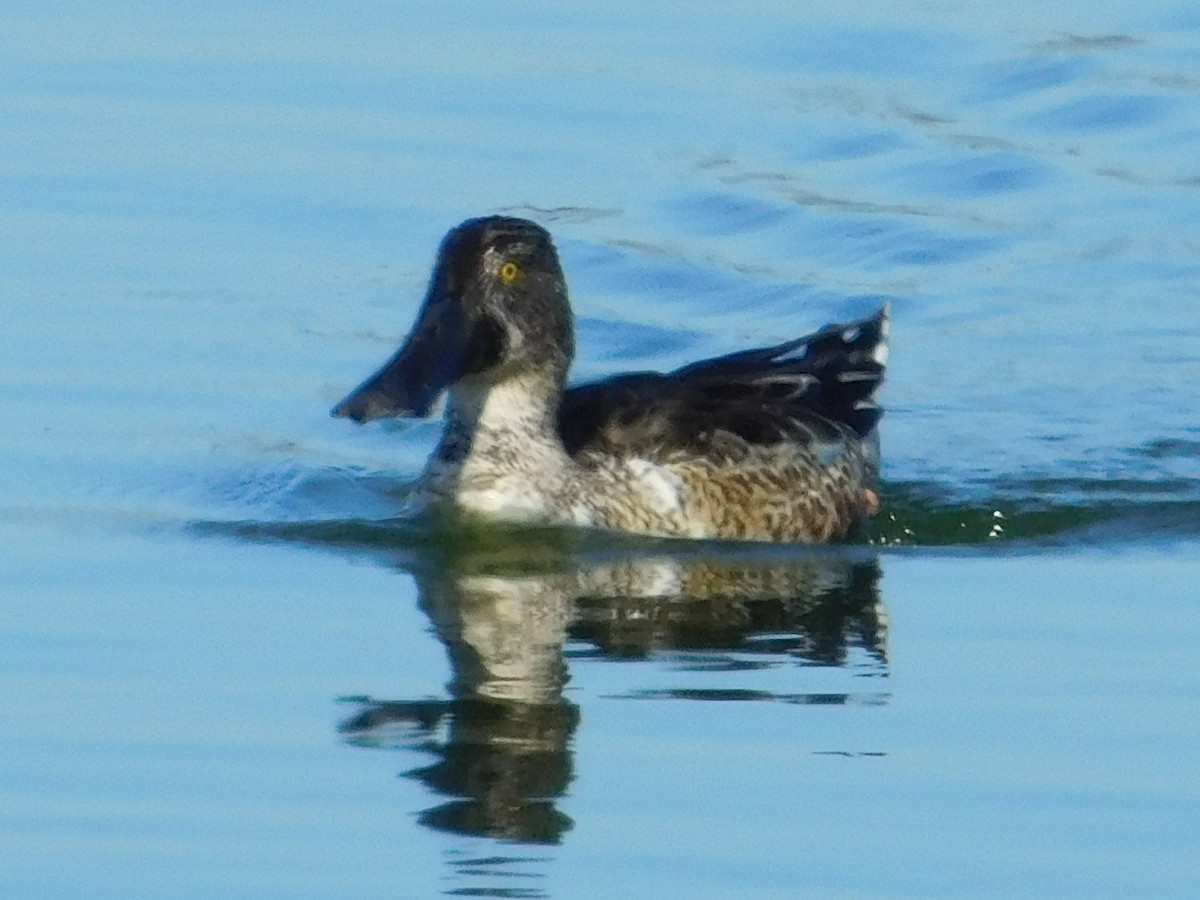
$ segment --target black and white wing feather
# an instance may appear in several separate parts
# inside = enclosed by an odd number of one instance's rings
[[[753,448],[870,439],[882,413],[873,396],[884,378],[887,349],[888,309],[886,305],[871,317],[850,323],[828,326],[810,335],[770,347],[748,350],[698,362],[665,374],[651,372],[627,374],[567,390],[560,409],[559,427],[566,449],[572,456],[594,454],[662,459],[682,452],[694,455],[725,458],[743,456]]]

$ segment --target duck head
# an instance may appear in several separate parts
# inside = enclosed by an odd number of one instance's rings
[[[411,331],[398,352],[373,375],[335,406],[331,414],[361,422],[382,417],[411,416],[426,417],[442,392],[467,383],[480,389],[524,372],[541,372],[556,379],[560,388],[573,355],[573,326],[563,273],[548,231],[524,219],[497,216],[467,220],[450,231],[443,239],[421,309]]]

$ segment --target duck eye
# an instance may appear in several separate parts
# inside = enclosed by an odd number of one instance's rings
[[[499,273],[501,280],[506,284],[510,284],[515,281],[519,273],[519,268],[515,263],[508,261],[503,264]]]

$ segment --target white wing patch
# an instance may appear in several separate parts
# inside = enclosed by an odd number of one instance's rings
[[[882,320],[880,324],[880,340],[876,345],[872,353],[874,360],[881,365],[886,365],[888,359],[889,353],[890,319],[890,301],[884,305]]]
[[[683,484],[678,475],[663,467],[647,460],[634,458],[627,461],[626,466],[645,501],[647,506],[663,516],[681,512]]]

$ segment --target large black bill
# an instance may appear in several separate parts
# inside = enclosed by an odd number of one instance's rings
[[[429,298],[412,331],[401,348],[383,367],[344,398],[331,411],[331,415],[351,418],[359,422],[388,417],[427,416],[438,396],[460,376],[466,329],[460,304],[451,297]]]

